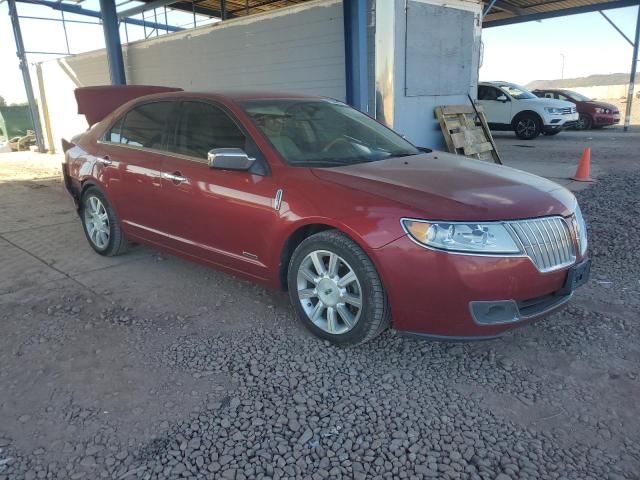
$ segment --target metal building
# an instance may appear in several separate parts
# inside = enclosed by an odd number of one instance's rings
[[[180,87],[189,90],[224,90],[250,89],[303,92],[344,100],[384,122],[419,145],[442,148],[443,142],[438,123],[434,117],[434,106],[469,103],[468,95],[476,95],[481,46],[481,28],[638,4],[639,0],[449,0],[251,0],[145,0],[145,5],[117,12],[114,0],[100,0],[101,12],[88,11],[79,2],[40,0],[8,0],[28,94],[31,87],[30,72],[36,84],[32,111],[38,111],[35,128],[44,127],[39,135],[43,148],[56,149],[61,140],[87,128],[85,120],[75,112],[74,88],[109,83],[145,84]],[[63,57],[36,65],[29,71],[19,29],[16,1],[30,3],[101,18],[107,49]],[[156,15],[145,21],[143,12],[165,7],[219,19],[218,23],[187,29],[161,23]],[[122,45],[118,24],[141,23],[131,15],[143,14],[142,24],[156,33],[162,31],[167,33]],[[634,53],[633,70],[637,56],[637,30]]]

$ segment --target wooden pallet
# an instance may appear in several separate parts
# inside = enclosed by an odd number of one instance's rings
[[[449,151],[453,153],[496,163],[502,164],[483,112],[482,107],[467,105],[447,105],[434,108],[438,119]]]

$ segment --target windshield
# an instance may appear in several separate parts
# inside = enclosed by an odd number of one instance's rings
[[[588,97],[579,93],[571,91],[564,91],[563,93],[570,98],[576,101],[580,102],[591,101],[591,98]]]
[[[419,150],[399,135],[366,115],[340,102],[327,99],[276,99],[240,102],[240,105],[288,164],[299,166],[318,167],[347,165],[382,160],[387,158],[420,154]]]
[[[502,84],[498,86],[508,93],[512,97],[519,100],[528,99],[532,99],[539,98],[527,90],[525,88],[515,84]]]

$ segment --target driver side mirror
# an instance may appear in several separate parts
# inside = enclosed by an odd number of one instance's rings
[[[249,171],[257,159],[249,157],[245,151],[239,148],[216,148],[209,151],[207,157],[209,168],[214,169],[242,171]]]
[[[508,99],[506,95],[502,94],[496,98],[496,100],[504,103],[508,101]]]

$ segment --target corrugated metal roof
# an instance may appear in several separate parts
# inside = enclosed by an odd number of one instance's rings
[[[488,13],[484,16],[483,27],[488,27],[518,23],[556,17],[635,5],[640,5],[640,0],[496,0]],[[483,0],[485,9],[493,2],[489,0]]]
[[[221,0],[181,0],[174,3],[167,4],[170,8],[180,10],[206,15],[217,18],[223,18],[222,6],[224,3],[224,18],[228,19],[272,11],[281,8],[305,2],[310,0],[228,0],[221,2]],[[140,0],[146,3],[152,3],[156,0]]]
[[[531,21],[593,11],[610,9],[640,4],[640,0],[495,0],[488,14],[484,17],[483,26],[489,27]],[[222,5],[224,4],[224,18],[229,19],[276,10],[285,7],[306,2],[311,0],[180,0],[167,5],[174,9],[193,12],[217,18],[223,18]],[[483,0],[485,8],[492,3],[491,0]],[[146,3],[155,3],[156,0],[140,0]]]

